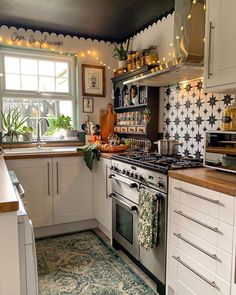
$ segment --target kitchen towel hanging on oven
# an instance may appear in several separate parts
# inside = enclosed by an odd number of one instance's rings
[[[148,251],[154,248],[158,245],[159,241],[159,198],[157,198],[156,194],[151,192],[144,189],[141,189],[139,193],[139,207],[138,230],[138,240],[141,247]]]

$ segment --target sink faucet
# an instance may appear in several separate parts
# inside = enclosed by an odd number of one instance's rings
[[[45,120],[44,121],[46,122],[47,126],[48,127],[49,127],[49,123],[47,119],[45,118],[41,118],[38,120],[37,127],[37,147],[40,148],[41,144],[41,140],[40,133],[41,127],[40,129],[41,125],[41,121]]]

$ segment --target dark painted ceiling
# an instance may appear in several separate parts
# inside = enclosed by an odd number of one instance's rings
[[[174,10],[174,0],[0,0],[0,25],[14,26],[18,28],[21,27],[28,29],[66,34],[95,39],[109,41],[122,41],[133,35],[141,30]]]

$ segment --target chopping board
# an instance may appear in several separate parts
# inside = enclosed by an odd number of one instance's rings
[[[107,105],[107,109],[105,110],[101,110],[100,113],[100,122],[101,134],[101,138],[103,141],[107,141],[109,135],[114,133],[114,128],[116,121],[116,114],[113,113],[113,107],[111,103]]]

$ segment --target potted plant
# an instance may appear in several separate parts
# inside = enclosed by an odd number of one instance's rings
[[[22,130],[23,141],[32,141],[32,137],[34,129],[30,126],[24,126],[23,125]]]
[[[146,124],[149,123],[150,119],[151,121],[151,110],[150,109],[146,107],[144,111],[143,112],[143,117],[144,121]]]
[[[30,117],[31,116],[24,116],[23,114],[23,110],[18,107],[14,107],[16,108],[11,108],[4,110],[6,111],[1,111],[2,119],[2,129],[4,133],[3,137],[8,142],[19,141],[19,136],[22,135],[22,128],[25,123]]]
[[[127,54],[128,50],[125,50],[123,46],[123,43],[121,43],[119,47],[116,43],[114,46],[113,57],[118,59],[119,60],[118,64],[118,68],[126,68],[127,66]]]
[[[74,138],[72,139],[78,138],[78,131],[74,129],[71,123],[72,119],[70,116],[66,116],[62,114],[56,119],[54,123],[55,127],[59,130],[64,130],[65,132],[61,132],[61,136],[64,133],[65,137],[68,138]]]

